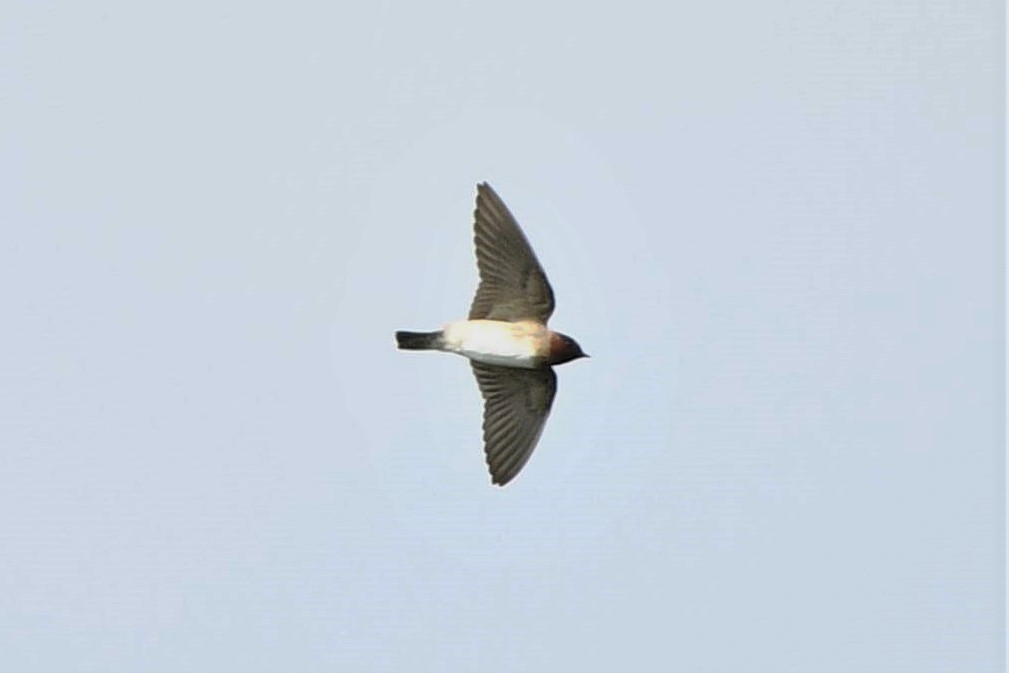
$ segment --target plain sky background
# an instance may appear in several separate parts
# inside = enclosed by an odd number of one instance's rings
[[[0,10],[0,303],[0,671],[15,673],[377,671],[795,673],[998,672],[1004,659],[1003,507],[1004,7],[994,0],[733,1],[718,3],[332,3],[10,2]],[[561,367],[554,413],[528,466],[505,490],[490,486],[480,444],[481,401],[467,364],[453,355],[396,352],[394,329],[431,329],[466,314],[477,279],[470,230],[476,182],[493,184],[522,223],[557,293],[553,326],[576,337],[593,358]]]

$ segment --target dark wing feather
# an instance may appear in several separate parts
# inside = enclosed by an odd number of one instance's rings
[[[501,199],[488,184],[482,182],[479,186],[474,217],[474,238],[480,278],[480,283],[471,306],[469,319],[482,319],[512,321],[534,319],[545,323],[554,310],[554,299],[552,290],[544,272],[521,229]]]
[[[483,435],[486,461],[494,484],[505,485],[519,473],[533,452],[550,411],[556,390],[556,377],[552,368],[522,369],[496,366],[470,361],[485,403],[484,410]]]

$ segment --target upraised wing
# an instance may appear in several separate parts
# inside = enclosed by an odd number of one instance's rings
[[[541,266],[518,224],[501,199],[487,183],[479,184],[475,211],[474,237],[480,282],[469,313],[469,320],[480,319],[514,321],[531,319],[546,323],[554,309],[553,291]]]

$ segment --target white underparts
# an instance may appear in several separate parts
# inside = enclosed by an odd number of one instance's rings
[[[549,348],[549,334],[545,326],[532,321],[512,322],[481,320],[450,322],[443,330],[443,350],[460,354],[472,360],[488,364],[520,368],[534,368],[540,365]]]

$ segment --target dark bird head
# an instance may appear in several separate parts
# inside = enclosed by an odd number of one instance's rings
[[[553,365],[562,364],[577,359],[590,356],[583,352],[579,344],[572,338],[566,335],[560,333],[554,332],[551,339],[550,358],[548,364]]]

